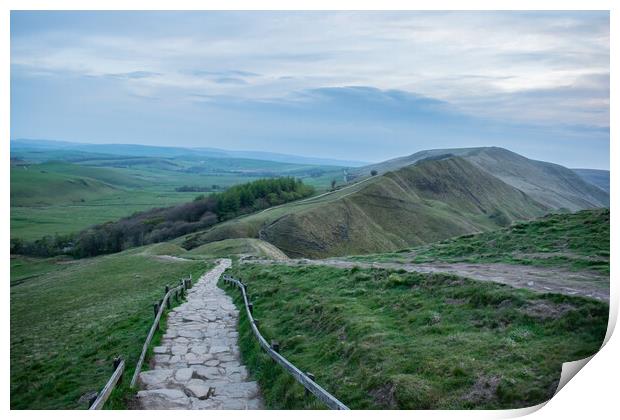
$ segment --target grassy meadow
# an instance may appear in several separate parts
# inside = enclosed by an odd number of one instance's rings
[[[243,264],[232,269],[230,273],[246,282],[263,336],[280,342],[282,354],[298,367],[315,375],[318,383],[353,409],[487,409],[516,408],[534,405],[549,399],[555,391],[563,363],[589,356],[599,349],[607,328],[608,305],[594,300],[553,294],[539,294],[494,283],[484,283],[448,275],[431,275],[384,270],[344,269],[310,266],[296,267]],[[321,408],[315,398],[304,396],[303,388],[264,354],[253,337],[246,318],[242,315],[240,321],[240,345],[244,361],[262,386],[267,407],[274,409]],[[229,286],[228,290],[239,307],[243,304],[238,290]]]
[[[582,210],[572,214],[551,214],[533,221],[516,223],[509,227],[489,232],[467,235],[397,252],[349,257],[351,260],[377,262],[425,263],[434,262],[468,262],[477,263],[498,262],[514,264],[564,267],[575,270],[591,269],[608,275],[610,268],[610,209]]]
[[[153,318],[153,303],[163,297],[165,284],[176,285],[179,279],[190,274],[195,278],[202,274],[211,264],[203,260],[173,261],[158,257],[158,254],[167,254],[166,245],[154,245],[112,255],[80,260],[58,258],[42,260],[16,256],[11,258],[11,409],[60,409],[87,408],[87,403],[79,399],[86,393],[100,390],[112,374],[111,362],[115,356],[122,355],[126,361],[125,382],[129,382]],[[123,400],[118,397],[114,405],[122,407]]]

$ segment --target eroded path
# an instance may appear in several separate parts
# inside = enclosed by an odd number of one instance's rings
[[[363,268],[402,269],[410,272],[433,273],[447,273],[482,281],[490,281],[509,285],[514,287],[530,289],[539,292],[549,292],[587,297],[609,302],[609,277],[592,271],[572,271],[557,267],[543,267],[496,263],[443,263],[423,264],[379,262],[372,263],[335,259],[314,260],[304,259],[293,259],[285,261],[255,260],[242,261],[249,263],[298,265],[321,265],[342,268],[351,268],[356,266]]]
[[[230,267],[231,261],[223,258],[216,267],[203,275],[188,293],[187,301],[171,311],[168,317],[166,332],[159,347],[155,347],[151,370],[142,372],[140,376],[140,383],[143,390],[137,393],[139,406],[144,409],[257,409],[264,408],[257,383],[249,380],[247,369],[241,364],[237,340],[238,334],[236,330],[239,314],[230,297],[217,287],[216,283],[226,268]]]

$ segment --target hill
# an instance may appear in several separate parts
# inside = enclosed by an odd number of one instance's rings
[[[72,163],[55,161],[38,164],[21,163],[11,165],[10,179],[11,215],[11,238],[34,240],[49,235],[73,233],[94,224],[102,223],[130,215],[135,212],[163,206],[167,206],[193,199],[198,193],[176,192],[174,186],[175,180],[166,179],[174,185],[160,182],[164,175],[159,170],[159,177],[151,172],[127,169],[85,166]],[[191,183],[193,178],[186,178],[186,182]],[[180,180],[176,185],[183,185]]]
[[[108,156],[155,157],[166,158],[185,157],[190,156],[206,158],[235,158],[299,164],[317,166],[345,166],[355,167],[365,165],[365,162],[325,158],[310,157],[259,151],[243,151],[227,150],[209,147],[173,147],[132,144],[96,144],[34,139],[12,139],[11,144],[11,153],[40,153],[44,151],[60,151],[73,153],[76,157],[81,155]]]
[[[588,208],[609,206],[609,194],[585,181],[578,175],[569,169],[553,163],[532,160],[505,149],[496,147],[481,147],[477,148],[445,149],[429,150],[375,164],[350,170],[351,177],[358,179],[369,176],[373,170],[380,174],[426,160],[439,159],[451,156],[458,156],[468,161],[484,171],[512,186],[519,189],[540,203],[555,209],[564,208],[572,211]]]
[[[589,183],[601,189],[609,194],[610,192],[610,171],[605,170],[587,169],[571,169],[584,180]]]
[[[507,225],[516,220],[531,218],[544,214],[550,208],[535,201],[519,190],[494,177],[462,158],[451,157],[444,159],[426,161],[369,179],[364,182],[322,197],[302,201],[222,224],[202,233],[188,236],[178,243],[188,248],[213,241],[234,237],[256,237],[270,242],[290,256],[320,257],[394,250],[473,232],[484,231]]]
[[[11,190],[10,194],[12,206],[32,206],[37,205],[42,206],[55,204],[60,202],[77,203],[90,199],[99,198],[119,192],[119,187],[108,182],[116,174],[106,170],[93,170],[88,168],[84,171],[75,171],[82,168],[75,165],[58,163],[29,166],[24,165],[11,167]]]
[[[354,256],[348,258],[354,261],[379,262],[393,262],[403,264],[468,262],[469,263],[494,263],[498,262],[511,264],[564,267],[573,270],[594,270],[604,274],[609,274],[610,266],[610,209],[582,210],[573,214],[551,214],[532,221],[516,223],[509,227],[483,233],[467,235],[392,253]]]

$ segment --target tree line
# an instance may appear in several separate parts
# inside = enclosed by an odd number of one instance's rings
[[[128,248],[169,240],[196,231],[205,229],[218,223],[235,217],[312,195],[315,191],[312,187],[304,184],[301,180],[289,177],[270,179],[262,179],[234,186],[223,192],[209,195],[201,195],[191,202],[169,207],[152,209],[134,214],[116,221],[93,226],[76,234],[49,236],[30,242],[15,239],[11,239],[11,253],[47,257],[64,254],[80,257],[88,257],[102,254],[118,252]]]

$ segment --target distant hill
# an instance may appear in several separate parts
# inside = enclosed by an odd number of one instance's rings
[[[531,219],[551,212],[571,211],[608,206],[609,198],[607,193],[585,182],[574,172],[559,165],[531,160],[499,147],[462,149],[425,151],[400,159],[357,169],[360,179],[373,168],[384,173],[328,194],[286,205],[217,225],[211,229],[179,239],[177,243],[190,248],[206,243],[231,238],[256,237],[271,243],[291,257],[324,257],[396,250],[470,233],[487,231],[508,225],[514,221]],[[402,167],[398,166],[409,162],[415,162]]]
[[[237,158],[278,162],[299,164],[356,167],[368,164],[364,162],[311,157],[256,151],[235,151],[204,147],[200,148],[155,146],[132,144],[94,144],[47,140],[29,139],[13,139],[11,143],[11,154],[26,151],[38,150],[71,152],[79,158],[78,152],[95,155],[90,158],[117,156],[148,157],[170,158],[181,157]]]
[[[481,148],[442,149],[423,151],[407,156],[351,170],[351,176],[359,178],[368,176],[373,169],[380,174],[422,161],[432,159],[440,159],[449,156],[459,156],[475,165],[482,170],[521,190],[542,204],[558,209],[563,208],[573,211],[588,208],[609,206],[609,195],[583,179],[573,171],[560,165],[541,161],[532,160],[505,149],[496,147],[479,147]]]
[[[72,202],[79,203],[85,200],[100,199],[106,196],[118,194],[121,188],[128,188],[140,185],[138,179],[124,176],[106,168],[92,168],[61,162],[50,162],[44,164],[15,166],[11,168],[11,206],[46,206],[61,202],[67,204]]]
[[[572,169],[573,173],[574,172],[587,182],[601,189],[609,194],[610,192],[610,171],[605,170],[587,169]]]
[[[224,223],[206,232],[186,238],[182,245],[188,247],[232,237],[258,237],[273,244],[290,256],[320,257],[393,250],[413,245],[426,243],[468,233],[488,230],[507,225],[516,220],[531,218],[545,214],[549,209],[515,188],[481,170],[463,158],[453,158],[427,161],[373,178],[349,190],[345,189],[318,199],[284,206],[234,221]]]

